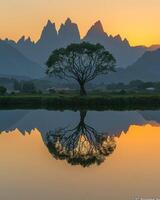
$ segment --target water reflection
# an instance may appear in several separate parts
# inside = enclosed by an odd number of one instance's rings
[[[25,135],[26,131],[29,133],[36,128],[40,133],[44,143],[47,147],[49,151],[55,159],[60,160],[66,160],[69,164],[74,165],[80,165],[84,167],[87,167],[95,164],[99,165],[105,161],[106,157],[112,154],[117,146],[115,138],[119,137],[123,132],[127,132],[131,125],[143,125],[159,121],[160,111],[122,111],[124,112],[116,111],[104,111],[100,112],[94,111],[88,111],[82,110],[77,112],[69,111],[59,112],[61,111],[33,110],[14,110],[12,111],[0,111],[0,115],[1,121],[0,126],[0,130],[11,131],[18,129],[21,134]]]
[[[114,137],[115,136],[109,136],[108,134],[104,133],[100,133],[95,129],[89,125],[85,123],[85,119],[87,112],[88,111],[81,110],[80,113],[80,120],[78,124],[73,128],[68,127],[66,128],[60,128],[54,131],[50,131],[47,133],[46,140],[47,147],[54,158],[62,160],[65,160],[72,165],[80,165],[84,167],[87,167],[93,164],[101,165],[100,164],[105,161],[105,157],[109,156],[114,151],[116,147],[116,143]]]
[[[0,156],[1,160],[0,171],[0,199],[5,200],[26,200],[30,199],[39,200],[51,200],[55,199],[66,200],[79,200],[83,199],[98,200],[96,199],[104,200],[108,199],[113,200],[121,199],[125,200],[134,199],[138,197],[149,198],[159,197],[160,194],[159,189],[160,178],[159,174],[160,164],[160,111],[105,111],[101,112],[93,111],[88,111],[85,117],[85,112],[81,112],[81,117],[79,117],[79,112],[66,111],[62,112],[57,111],[37,110],[30,111],[16,110],[14,111],[0,111]],[[76,154],[79,149],[83,152],[88,153],[88,152],[105,151],[102,147],[104,142],[109,141],[113,137],[114,151],[111,156],[107,157],[103,154],[99,154],[106,160],[97,167],[95,163],[85,168],[78,161],[78,165],[74,166],[65,161],[70,158],[64,156],[64,161],[59,160],[59,150],[58,155],[52,150],[57,140],[61,145],[62,150],[68,150],[71,155]],[[48,150],[47,146],[50,142],[51,147]],[[89,127],[90,134],[86,133]],[[112,139],[111,141],[108,146],[112,145]],[[55,150],[57,154],[57,146]],[[84,142],[80,143],[81,139]],[[51,151],[52,155],[48,152]],[[71,152],[70,150],[75,149]]]
[[[41,132],[43,138],[45,138],[47,131],[57,129],[60,127],[67,127],[68,125],[72,126],[74,124],[78,123],[79,119],[79,112],[67,111],[69,110],[63,112],[59,111],[37,110],[5,110],[0,112],[0,131],[9,131],[13,130],[18,129],[22,132],[30,132],[36,128]],[[99,132],[106,132],[111,135],[119,134],[123,131],[127,132],[129,126],[134,124],[137,125],[142,125],[148,123],[148,119],[150,115],[151,115],[152,120],[157,119],[157,116],[160,116],[160,111],[155,112],[155,110],[152,115],[150,114],[151,112],[127,111],[100,111],[102,112],[94,111],[88,111],[85,120],[86,123],[93,127]]]
[[[147,124],[150,121],[158,121],[160,115],[159,111],[126,111],[122,112],[118,111],[105,111],[101,112],[93,111],[86,112],[88,111],[82,110],[77,112],[69,111],[62,112],[58,111],[36,110],[14,110],[12,111],[0,111],[0,119],[2,123],[0,125],[0,129],[8,131],[18,129],[24,136],[26,131],[29,133],[36,128],[40,131],[43,141],[54,158],[58,160],[66,160],[69,164],[74,165],[80,165],[84,167],[88,167],[95,164],[99,165],[104,162],[107,156],[111,155],[114,151],[116,147],[116,140],[115,138],[120,136],[122,132],[126,132],[132,124],[141,125]]]

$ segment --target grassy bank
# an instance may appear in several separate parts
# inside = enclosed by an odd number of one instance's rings
[[[143,94],[131,95],[112,95],[114,94],[89,95],[85,97],[81,97],[77,95],[73,94],[57,94],[55,95],[14,95],[0,96],[0,107],[1,109],[5,109],[10,108],[10,109],[21,108],[35,108],[58,109],[74,109],[74,110],[82,108],[88,109],[93,110],[91,109],[102,110],[106,110],[111,109],[118,110],[145,109],[160,109],[160,95]]]

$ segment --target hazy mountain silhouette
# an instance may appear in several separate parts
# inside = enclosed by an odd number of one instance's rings
[[[117,70],[117,73],[113,73],[108,76],[106,80],[108,82],[129,82],[132,80],[154,81],[159,81],[160,73],[160,49],[153,51],[148,51],[132,65],[127,67],[126,69],[121,69]]]
[[[33,52],[35,44],[33,41],[32,42],[30,37],[26,38],[24,37],[26,36],[23,36],[16,42],[12,40],[5,39],[5,42],[9,44],[11,46],[17,49],[26,57],[31,60],[35,60],[33,59],[34,57],[34,52]]]
[[[137,111],[148,121],[155,122],[156,123],[160,123],[160,111],[159,110],[157,111]]]
[[[99,43],[104,43],[105,41],[108,37],[107,33],[105,33],[102,25],[100,21],[97,21],[89,30],[86,35],[83,39],[89,41],[96,43],[101,42]]]
[[[65,23],[66,24],[61,24],[61,26],[58,33],[59,41],[59,46],[61,47],[65,47],[70,44],[73,43],[79,43],[80,41],[80,35],[79,30],[77,24],[73,23],[72,22],[70,18],[68,18]]]
[[[42,77],[43,75],[43,70],[41,66],[35,63],[27,58],[15,48],[11,46],[5,42],[4,41],[0,41],[0,73],[1,75],[22,76],[26,76],[34,78]]]
[[[158,44],[154,45],[151,45],[148,49],[148,50],[153,51],[159,49],[160,49],[160,45]]]
[[[53,23],[49,20],[48,20],[47,24],[43,29],[40,38],[35,45],[34,54],[33,52],[34,57],[33,59],[38,62],[44,64],[48,57],[48,55],[50,55],[53,50],[59,47],[58,36],[56,28],[54,23],[52,24]]]
[[[142,46],[136,47],[131,47],[127,39],[122,40],[121,36],[120,35],[114,36],[116,37],[110,36],[108,36],[108,34],[104,32],[103,26],[102,25],[100,21],[97,21],[89,30],[83,40],[86,41],[93,43],[99,43],[101,44],[114,55],[115,59],[116,57],[118,67],[126,67],[136,61],[139,57],[143,55],[143,54],[146,50],[146,48]]]
[[[57,33],[56,27],[54,22],[53,24],[49,19],[46,25],[43,29],[41,35],[39,39],[36,43],[32,42],[30,38],[25,39],[23,35],[17,42],[10,40],[6,39],[6,43],[7,42],[12,46],[16,48],[20,51],[27,57],[32,60],[36,62],[44,65],[49,56],[54,49],[62,47],[66,47],[68,45],[72,43],[76,43],[80,42],[80,35],[79,30],[77,24],[74,23],[68,18],[64,24],[60,24],[62,25]]]
[[[14,70],[15,75],[22,74],[26,76],[31,73],[25,71],[27,67],[25,63],[28,62],[31,64],[27,64],[28,68],[27,70],[29,71],[31,65],[37,66],[32,69],[37,69],[37,78],[41,74],[41,70],[40,65],[44,65],[49,56],[53,50],[57,48],[64,47],[72,43],[78,43],[82,41],[87,41],[93,43],[101,43],[108,50],[113,54],[117,61],[117,67],[123,67],[117,69],[117,73],[112,74],[107,77],[108,82],[127,82],[133,79],[152,80],[158,80],[158,71],[159,73],[158,64],[159,62],[158,57],[152,60],[151,57],[158,53],[152,51],[160,47],[159,45],[154,45],[148,48],[143,46],[131,47],[127,39],[122,39],[120,35],[114,37],[105,33],[101,22],[97,21],[89,30],[84,38],[81,39],[79,31],[77,24],[74,23],[68,18],[63,25],[62,23],[58,32],[56,29],[55,23],[52,23],[49,19],[46,25],[43,29],[40,37],[38,41],[36,42],[31,41],[30,36],[26,39],[23,35],[16,43],[15,41],[6,39],[5,42],[15,48],[12,48],[12,51],[18,52],[24,60],[24,65],[21,57],[21,61],[13,56],[18,54],[13,52],[10,59],[14,60],[11,65],[17,70]],[[3,67],[0,72],[4,72],[10,74],[9,70],[3,63]],[[19,71],[15,68],[20,65],[22,66]],[[3,51],[4,59],[9,56],[7,54],[5,55]],[[37,64],[34,62],[39,63],[39,70]],[[148,50],[152,52],[144,53]],[[153,79],[154,73],[156,78]],[[7,59],[6,62],[10,62]],[[127,69],[121,69],[125,67]],[[30,74],[34,75],[34,72]],[[104,78],[104,82],[107,80]],[[45,76],[45,72],[43,75]]]
[[[142,46],[135,47],[131,47],[127,39],[122,40],[122,38],[118,35],[114,37],[107,34],[104,30],[102,25],[100,21],[98,21],[90,28],[85,37],[81,39],[79,31],[77,24],[73,23],[69,17],[61,26],[58,32],[57,31],[54,23],[48,20],[47,24],[43,29],[40,37],[38,41],[34,43],[29,39],[31,38],[25,39],[23,36],[17,43],[13,41],[7,41],[12,45],[17,48],[27,57],[36,62],[44,64],[52,51],[57,48],[64,47],[72,43],[78,43],[82,41],[88,41],[92,43],[100,43],[105,46],[105,48],[111,52],[115,57],[117,59],[117,63],[118,67],[126,67],[129,65],[134,63],[137,59],[143,55],[147,48]]]

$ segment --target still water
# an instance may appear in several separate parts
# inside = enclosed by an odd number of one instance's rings
[[[69,111],[59,112],[61,111],[33,110],[7,110],[5,111],[0,111],[0,156],[1,160],[0,165],[0,200],[92,200],[134,200],[137,198],[156,199],[160,198],[160,111],[86,111],[82,110],[77,112]]]

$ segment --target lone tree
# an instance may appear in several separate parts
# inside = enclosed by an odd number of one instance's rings
[[[107,74],[111,71],[115,71],[115,67],[116,61],[114,57],[107,51],[105,49],[102,45],[98,44],[94,45],[89,43],[83,42],[84,43],[76,44],[72,44],[70,45],[66,48],[61,48],[53,51],[46,64],[47,66],[47,74],[49,75],[53,75],[60,78],[67,79],[72,79],[76,80],[79,84],[80,88],[80,94],[82,95],[86,95],[85,85],[90,81],[91,81],[97,77],[97,76]]]

